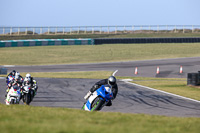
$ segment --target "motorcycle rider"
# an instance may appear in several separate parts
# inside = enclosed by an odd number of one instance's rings
[[[14,79],[16,72],[15,70],[14,70],[10,72],[6,78],[6,83],[8,84],[9,77]]]
[[[4,96],[7,97],[7,95],[10,90],[11,87],[15,85],[20,86],[18,87],[22,88],[23,78],[20,78],[19,74],[20,75],[19,73],[16,75],[15,76],[14,80],[13,80],[9,83],[7,87],[9,88],[6,90],[7,94]]]
[[[33,77],[30,77],[32,76],[28,73],[27,73],[23,83],[23,86],[30,85],[32,89],[33,87],[35,95],[37,94],[37,90],[38,88],[36,80],[33,79]]]
[[[18,76],[20,80],[21,83],[23,83],[24,79],[23,78],[18,71],[17,73],[16,71],[15,76]]]
[[[90,90],[85,96],[84,99],[86,99],[86,100],[91,96],[94,91],[95,91],[103,85],[107,85],[107,84],[111,86],[111,89],[113,93],[113,99],[115,99],[118,92],[118,87],[116,83],[116,78],[113,76],[111,76],[107,79],[103,79],[94,84]],[[112,104],[111,99],[107,104],[106,106],[111,106]]]

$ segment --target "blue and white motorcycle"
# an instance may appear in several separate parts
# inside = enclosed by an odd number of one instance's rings
[[[94,92],[92,94],[88,99],[86,103],[85,102],[82,108],[82,110],[91,111],[98,111],[102,109],[109,101],[109,100],[113,99],[113,94],[110,86],[108,85],[102,85],[101,87]]]
[[[6,80],[7,85],[7,87],[9,83],[14,80],[15,76],[8,76]]]

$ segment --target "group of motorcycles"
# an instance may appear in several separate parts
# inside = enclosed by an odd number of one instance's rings
[[[113,99],[113,94],[111,88],[111,86],[107,85],[103,85],[95,91],[90,96],[84,104],[82,108],[81,108],[82,110],[91,111],[98,111],[102,109],[109,101],[109,100]],[[19,104],[21,99],[25,104],[29,105],[33,99],[36,94],[36,92],[35,88],[38,88],[36,87],[31,87],[31,85],[25,85],[21,86],[21,87],[17,85],[12,85],[14,86],[11,86],[8,93],[7,94],[5,102],[6,102],[6,105],[15,104]],[[7,85],[14,80],[14,77],[10,76],[7,80]],[[36,83],[35,85],[37,85]]]
[[[19,104],[20,102],[21,99],[26,105],[29,105],[33,99],[36,93],[36,92],[35,88],[37,87],[31,87],[31,85],[27,85],[21,86],[21,87],[17,85],[12,85],[14,86],[11,86],[8,93],[7,94],[5,102],[6,102],[6,105],[15,104]],[[10,76],[11,77],[8,77],[7,81],[7,85],[9,85],[10,81],[11,83],[13,79],[14,81],[14,77]]]

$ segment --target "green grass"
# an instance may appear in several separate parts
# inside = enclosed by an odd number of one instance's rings
[[[135,132],[133,133],[198,133],[200,130],[200,125],[199,127],[200,119],[198,118],[181,118],[175,117],[155,116],[139,114],[129,114],[105,112],[88,112],[75,109],[60,108],[38,107],[19,105],[8,106],[0,104],[0,132],[5,133],[28,133],[26,132],[33,133],[76,133],[74,132],[81,133],[103,133],[101,132],[110,133],[120,133],[124,132],[129,133]]]
[[[32,77],[37,77],[52,78],[78,78],[93,79],[100,79],[107,78],[112,75],[113,72],[109,71],[82,71],[80,72],[36,72],[30,73]],[[25,77],[26,73],[19,73],[24,77]]]
[[[0,40],[9,40],[32,39],[65,39],[70,38],[68,39],[75,38],[141,38],[158,37],[156,38],[163,37],[200,37],[200,33],[165,33],[159,32],[161,33],[143,33],[125,34],[82,34],[78,35],[74,34],[70,35],[11,35],[13,36],[8,35],[4,36],[0,36]]]
[[[187,82],[186,79],[170,78],[131,78],[134,80],[133,83],[139,84],[141,85],[150,87],[156,89],[168,92],[179,95],[190,98],[200,101],[200,88],[198,87],[191,86],[187,86]]]
[[[56,46],[22,47],[0,48],[0,65],[34,65],[57,64],[62,64],[83,63],[107,62],[120,61],[140,60],[157,59],[171,58],[188,57],[195,57],[200,56],[200,43],[189,43],[175,44],[172,43],[168,44],[114,44],[86,46]]]

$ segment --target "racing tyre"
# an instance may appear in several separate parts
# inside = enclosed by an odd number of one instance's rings
[[[11,100],[10,104],[14,104],[14,99],[11,99]]]
[[[104,100],[101,99],[101,97],[97,97],[93,102],[91,106],[91,111],[97,111],[101,110],[102,107],[104,103]]]
[[[26,94],[25,97],[25,104],[28,105],[29,105],[31,98],[29,94]]]

